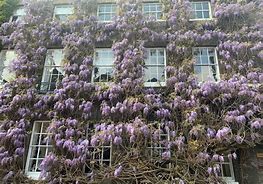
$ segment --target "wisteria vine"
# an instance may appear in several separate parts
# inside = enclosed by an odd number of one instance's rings
[[[208,183],[223,183],[220,173],[219,163],[224,161],[224,156],[235,159],[237,156],[236,151],[242,148],[254,147],[256,143],[262,142],[262,103],[263,99],[262,90],[263,79],[262,66],[263,57],[262,10],[263,4],[259,1],[237,2],[233,0],[221,0],[211,1],[215,19],[204,21],[189,21],[190,1],[172,0],[162,0],[166,21],[156,22],[150,18],[146,18],[141,11],[139,1],[119,1],[119,15],[110,23],[101,23],[84,9],[89,5],[89,10],[96,9],[93,1],[76,1],[74,4],[76,12],[67,22],[52,21],[53,4],[49,1],[24,1],[27,12],[24,22],[9,22],[1,25],[0,33],[3,46],[7,48],[14,48],[19,57],[12,62],[12,68],[16,75],[16,80],[5,84],[0,93],[0,115],[1,119],[0,148],[0,177],[6,183],[36,183],[26,176],[23,171],[27,147],[34,120],[51,120],[48,130],[51,135],[50,142],[55,149],[44,160],[41,165],[43,182],[52,183],[101,183],[105,182],[122,183]],[[221,77],[218,83],[208,82],[200,84],[193,73],[192,47],[201,45],[217,45]],[[167,51],[167,77],[166,86],[161,88],[145,88],[143,84],[145,48],[153,46],[165,46]],[[65,76],[54,92],[42,95],[38,91],[47,49],[56,46],[65,49],[64,64]],[[91,82],[94,51],[98,45],[110,46],[115,54],[114,69],[114,81],[108,85]],[[95,168],[88,175],[83,169],[90,161],[90,150],[109,144],[113,145],[113,160],[111,165]],[[150,158],[146,150],[151,142],[161,144],[164,148],[160,158]],[[169,140],[159,140],[160,135],[168,132],[170,136]],[[92,131],[92,136],[87,137],[87,131]]]

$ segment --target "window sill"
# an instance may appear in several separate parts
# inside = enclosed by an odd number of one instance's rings
[[[144,85],[144,87],[165,87],[166,86],[166,82],[145,82]]]
[[[215,19],[213,18],[204,18],[202,19],[189,19],[190,22],[201,21],[211,21]]]
[[[235,181],[232,177],[222,177],[224,181],[228,184],[239,184],[239,183]]]
[[[26,175],[31,179],[36,180],[40,180],[40,172],[26,172]]]
[[[98,20],[97,22],[103,24],[113,23],[114,21],[113,20],[109,21],[102,21]]]

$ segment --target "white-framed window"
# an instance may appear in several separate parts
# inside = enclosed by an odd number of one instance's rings
[[[231,184],[235,182],[234,168],[233,165],[232,159],[227,158],[229,157],[224,157],[224,161],[219,163],[218,163],[220,167],[221,171],[220,174],[221,178],[222,176],[225,182],[230,184],[231,182]]]
[[[47,52],[43,73],[40,89],[40,91],[44,92],[51,91],[55,90],[56,88],[57,83],[61,81],[64,75],[63,66],[63,60],[64,56],[63,49],[49,49]]]
[[[216,48],[212,47],[195,47],[197,48],[193,48],[193,54],[195,61],[194,68],[194,72],[197,76],[199,81],[201,82],[206,81],[212,81],[216,82],[220,80],[220,76],[218,62]]]
[[[211,5],[210,1],[192,1],[191,4],[191,16],[190,20],[207,20],[212,19],[211,6]]]
[[[87,161],[84,166],[84,172],[86,173],[90,173],[95,169],[100,169],[101,167],[105,168],[106,167],[111,166],[112,162],[112,141],[108,142],[110,143],[105,143],[105,144],[94,147],[93,146],[89,146],[87,151],[88,155]],[[94,131],[94,128],[89,127],[87,130],[86,137],[87,139],[91,140],[92,138],[97,132]]]
[[[72,15],[74,13],[74,9],[73,5],[55,5],[54,12],[54,19],[61,21],[66,21],[70,15]]]
[[[17,56],[14,50],[2,50],[0,53],[0,85],[3,85],[5,82],[9,82],[15,79],[15,73],[10,69],[10,65],[13,60],[17,58]]]
[[[110,4],[99,4],[98,7],[97,12],[98,20],[101,22],[111,22],[113,19],[115,15],[116,17],[117,13],[117,5],[112,3],[108,3]]]
[[[52,152],[52,145],[50,144],[49,135],[51,135],[47,132],[47,128],[49,125],[50,121],[35,121],[33,125],[33,127],[28,152],[26,165],[25,172],[27,175],[33,179],[39,179],[40,173],[41,172],[40,165],[43,160],[48,154],[50,152]]]
[[[21,6],[22,7],[18,7],[14,12],[10,19],[10,22],[21,21],[26,14],[25,8]]]
[[[170,132],[166,130],[162,127],[160,123],[159,123],[155,125],[151,125],[151,128],[159,132],[157,133],[156,134],[156,138],[155,136],[151,136],[150,145],[148,148],[150,151],[150,157],[154,159],[156,157],[161,157],[163,152],[167,151],[167,148],[165,144],[169,141],[170,141]]]
[[[148,2],[150,3],[143,3],[142,6],[142,11],[144,15],[148,17],[152,17],[156,19],[157,20],[162,20],[163,13],[162,10],[162,4],[160,3]]]
[[[106,49],[97,49],[95,50],[94,63],[93,77],[93,82],[109,82],[113,80],[113,75],[114,59],[114,55],[113,51],[109,48],[104,48]]]
[[[147,57],[145,61],[145,66],[144,85],[147,87],[152,87],[165,86],[166,78],[166,73],[165,69],[166,65],[166,50],[163,48],[147,48]]]
[[[163,153],[167,152],[171,152],[170,151],[167,145],[170,140],[170,131],[165,129],[160,123],[155,123],[150,126],[150,128],[153,130],[150,132],[154,132],[154,135],[150,136],[150,142],[146,142],[148,146],[147,149],[147,155],[150,155],[151,161],[161,167],[166,168],[171,166],[169,162],[168,164],[163,157]]]

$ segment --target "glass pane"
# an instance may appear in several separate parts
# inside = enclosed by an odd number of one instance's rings
[[[201,64],[201,60],[200,57],[195,57],[195,64]]]
[[[25,9],[22,7],[21,7],[17,9],[14,13],[15,16],[22,16],[26,15]]]
[[[33,134],[32,145],[38,145],[39,144],[39,140],[40,134]]]
[[[162,18],[162,13],[157,13],[157,17],[155,18],[160,19]]]
[[[44,158],[46,155],[47,148],[45,147],[41,147],[39,151],[39,157],[37,158]]]
[[[195,3],[191,2],[191,7],[194,11],[195,7]]]
[[[222,172],[223,177],[231,177],[231,173],[230,166],[229,164],[222,164],[223,174]]]
[[[206,56],[207,56],[207,52],[208,52],[207,48],[200,48],[199,51],[200,49],[200,54]]]
[[[150,9],[148,5],[144,5],[143,10],[145,11],[143,12],[148,12]]]
[[[194,56],[198,56],[200,53],[199,49],[194,49],[194,53],[193,54]]]
[[[111,5],[105,5],[105,12],[111,12]]]
[[[158,77],[157,78],[159,82],[164,82],[165,80],[165,71],[164,67],[158,67]]]
[[[41,137],[40,145],[47,145],[47,137],[48,139],[47,134],[42,134]]]
[[[36,168],[36,163],[37,165],[35,158],[34,160],[30,160],[29,165],[28,171],[33,172],[35,172],[37,167]]]
[[[203,7],[203,10],[209,10],[209,5],[208,4],[210,3],[206,2],[204,2],[202,3]]]
[[[35,146],[34,145],[31,149],[31,153],[30,158],[37,158],[38,156],[38,151],[39,147]]]
[[[197,75],[198,81],[202,81],[202,78],[201,71],[202,73],[201,66],[194,66],[194,73]]]
[[[200,19],[203,18],[202,12],[201,11],[197,11],[196,14],[196,18]]]
[[[66,21],[68,19],[69,15],[55,15],[55,18],[60,21]]]
[[[43,160],[44,159],[40,159],[39,161],[38,159],[37,165],[36,172],[40,172],[41,171],[40,166]]]
[[[156,11],[156,7],[157,6],[153,5],[150,7],[150,11],[154,11],[152,12]]]
[[[210,65],[211,64],[215,64],[215,60],[214,56],[209,56]]]
[[[195,6],[196,10],[202,10],[202,4],[200,3],[194,3],[197,5]]]
[[[210,18],[209,13],[209,11],[203,11],[203,16],[204,14],[203,18]]]
[[[201,56],[201,63],[204,64],[208,64],[209,63],[208,58],[207,56]]]
[[[112,50],[110,49],[106,49],[108,50],[104,50],[96,51],[95,65],[113,65],[114,59],[114,55]]]
[[[94,82],[108,82],[112,80],[113,78],[113,69],[111,68],[98,67],[94,68]]]
[[[157,11],[162,11],[162,6],[163,5],[159,4],[157,6]]]

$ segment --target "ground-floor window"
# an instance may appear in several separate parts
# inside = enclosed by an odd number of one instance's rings
[[[35,123],[34,121],[31,137],[28,153],[26,165],[26,169],[25,171],[28,176],[34,179],[38,179],[41,171],[40,165],[43,160],[48,154],[48,153],[52,151],[52,146],[50,143],[49,138],[49,134],[47,131],[47,126],[48,128],[50,122],[48,121],[36,121]]]

